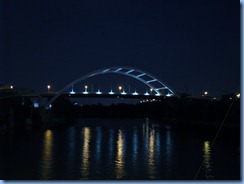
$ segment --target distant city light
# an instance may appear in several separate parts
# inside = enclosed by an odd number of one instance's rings
[[[34,102],[33,104],[34,108],[39,108],[39,103],[38,102]]]
[[[238,99],[239,97],[240,99],[240,93],[239,93],[236,95]]]
[[[49,106],[45,108],[47,109],[51,109],[52,108],[52,104],[49,104]]]
[[[47,85],[48,91],[49,92],[50,92],[51,86],[52,85]]]

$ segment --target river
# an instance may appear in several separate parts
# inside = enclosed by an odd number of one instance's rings
[[[15,130],[0,132],[0,178],[6,180],[113,180],[118,179],[137,180],[240,180],[240,142],[239,135],[226,132],[220,133],[213,146],[211,146],[216,132],[207,130],[182,128],[150,119],[82,119],[78,122],[74,123],[69,126],[62,127],[51,130]]]

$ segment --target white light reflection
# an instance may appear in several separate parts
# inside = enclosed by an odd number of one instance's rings
[[[203,164],[206,176],[206,178],[211,180],[215,178],[214,177],[212,174],[212,170],[211,155],[211,149],[209,141],[206,141],[202,144],[204,144],[203,147],[203,157],[204,159]]]
[[[109,160],[109,163],[107,164],[112,165],[113,165],[114,157],[114,131],[115,130],[111,129],[109,131],[109,154],[108,152],[109,158],[108,156]]]
[[[160,132],[159,131],[155,131],[155,149],[157,152],[156,156],[157,156],[156,160],[159,159],[159,156],[161,152],[161,145],[160,141],[161,137],[160,136]]]
[[[133,161],[136,165],[137,162],[138,152],[138,136],[136,128],[134,128],[133,135],[133,149],[132,147],[133,153]]]
[[[81,170],[82,174],[82,179],[88,179],[89,173],[89,168],[90,162],[89,164],[90,150],[90,141],[91,137],[90,132],[90,128],[86,127],[84,127],[83,130],[83,146],[82,153],[83,151],[82,158],[82,166]]]
[[[96,154],[95,152],[96,162],[98,164],[96,164],[99,168],[100,163],[101,151],[101,144],[102,138],[101,127],[96,127]]]
[[[171,132],[167,126],[166,129],[167,127],[166,138],[166,163],[167,173],[169,174],[167,174],[170,178],[170,174],[172,174],[172,156],[173,158],[172,154],[173,150],[172,152],[172,141]]]

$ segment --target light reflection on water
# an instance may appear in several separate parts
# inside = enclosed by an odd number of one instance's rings
[[[138,153],[138,136],[136,128],[134,128],[133,131],[133,138],[132,151],[133,155],[132,153],[133,162],[135,162],[133,164],[137,163]]]
[[[155,169],[155,157],[154,159],[155,155],[155,133],[154,129],[150,129],[149,142],[149,154],[148,158],[149,172],[149,177],[152,179],[156,178],[155,177],[155,173],[154,175]]]
[[[211,150],[210,143],[209,141],[205,141],[203,144],[203,164],[205,172],[205,175],[207,179],[214,179],[214,176],[212,174],[212,170],[211,155]]]
[[[83,145],[82,153],[83,151],[82,158],[82,169],[81,167],[82,177],[83,175],[82,179],[88,179],[89,171],[89,166],[90,162],[89,164],[90,150],[90,141],[91,137],[90,132],[90,128],[86,127],[84,127],[83,130],[83,136],[84,134],[83,142],[84,140]]]
[[[94,122],[91,120],[87,120],[65,129],[51,130],[42,131],[35,138],[39,140],[40,144],[35,145],[36,158],[29,157],[30,161],[26,164],[34,164],[27,166],[36,170],[37,176],[32,176],[32,178],[43,179],[47,180],[50,179],[113,179],[154,179],[158,180],[171,179],[193,179],[194,175],[188,174],[197,172],[196,170],[197,164],[203,162],[203,166],[201,172],[201,178],[206,179],[216,179],[216,175],[213,171],[215,172],[216,154],[218,158],[229,152],[216,152],[212,153],[210,141],[203,141],[202,137],[199,138],[195,135],[194,139],[186,133],[179,133],[168,127],[157,122],[152,122],[148,119],[144,120],[137,120],[129,122],[125,120],[121,121],[107,120]],[[28,153],[28,150],[33,147],[32,142],[27,140],[18,143],[18,150],[14,150],[17,146],[5,147],[6,150],[14,152],[24,149],[23,154]],[[1,170],[10,175],[14,174],[14,170],[21,170],[23,175],[23,166],[16,165],[12,166],[6,161],[5,166],[0,166]],[[6,154],[2,160],[15,159]],[[1,146],[4,150],[4,145],[0,139]],[[28,174],[22,178],[28,180]],[[233,175],[239,170],[234,170]],[[228,162],[228,156],[224,162]],[[195,161],[192,165],[192,157]],[[19,178],[18,173],[15,178]],[[189,144],[185,148],[185,144]],[[10,170],[9,168],[15,168]]]
[[[167,129],[166,134],[166,141],[165,139],[166,143],[166,160],[165,158],[166,162],[166,166],[168,169],[167,168],[168,173],[171,173],[172,163],[172,157],[173,159],[172,154],[172,150],[173,152],[172,147],[172,143],[171,130]]]
[[[124,142],[122,132],[120,129],[118,133],[117,144],[117,149],[115,162],[116,170],[116,178],[118,179],[123,178],[124,174],[125,174],[124,171],[124,144],[123,146]]]
[[[50,130],[46,130],[44,134],[43,146],[42,161],[41,178],[42,179],[50,179],[52,177],[52,173],[53,155],[53,132]]]
[[[112,164],[113,166],[114,158],[114,152],[113,154],[114,150],[114,130],[110,129],[109,132],[109,149],[108,158],[109,160],[108,162],[109,168]]]
[[[96,165],[96,172],[99,173],[100,173],[102,169],[101,165],[101,161],[102,147],[102,131],[100,126],[99,126],[95,128],[95,133],[94,137],[95,135],[96,145],[95,151]]]

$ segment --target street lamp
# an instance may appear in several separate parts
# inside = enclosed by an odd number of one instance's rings
[[[150,92],[152,95],[153,89],[153,88],[150,88]]]
[[[239,93],[236,95],[238,99],[239,97],[240,99],[240,93]]]
[[[47,85],[48,91],[49,94],[51,87],[51,85]]]
[[[118,88],[121,93],[122,87],[123,86],[119,86]]]
[[[13,86],[11,84],[10,89],[13,89]]]
[[[208,95],[208,93],[209,92],[205,91],[202,96],[203,97]]]
[[[89,86],[85,85],[85,92],[87,92],[88,87]]]

